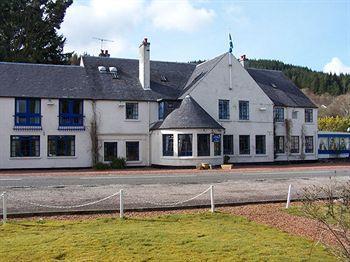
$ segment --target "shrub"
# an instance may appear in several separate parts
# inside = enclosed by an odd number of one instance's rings
[[[115,158],[111,161],[110,166],[113,169],[124,169],[126,166],[126,160],[123,158]]]
[[[96,164],[94,168],[97,170],[106,170],[111,168],[110,164],[102,163],[103,162],[100,162],[96,163]]]
[[[228,164],[229,163],[230,157],[226,155],[225,155],[223,160],[224,162],[224,164]]]

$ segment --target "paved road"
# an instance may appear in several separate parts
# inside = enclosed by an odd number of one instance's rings
[[[125,208],[133,208],[169,206],[191,198],[207,189],[210,185],[214,185],[215,191],[215,203],[224,203],[284,199],[289,184],[293,184],[293,194],[295,198],[302,188],[311,185],[324,185],[329,183],[329,176],[341,183],[350,180],[350,170],[335,168],[325,170],[309,170],[244,173],[228,172],[192,172],[177,174],[155,174],[129,175],[64,176],[6,175],[0,175],[0,192],[4,191],[8,193],[8,205],[10,213],[42,211],[55,211],[70,210],[63,206],[84,204],[95,201],[116,193],[121,189],[125,189]],[[72,208],[75,210],[118,209],[119,196],[115,196],[102,202],[82,208]],[[186,205],[209,204],[209,193],[205,193],[200,197],[182,204]],[[43,207],[38,205],[59,206],[63,208]]]

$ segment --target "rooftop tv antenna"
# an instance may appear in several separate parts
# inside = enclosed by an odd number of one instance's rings
[[[112,40],[102,38],[94,37],[93,38],[93,39],[98,40],[100,41],[101,45],[101,51],[103,48],[103,43],[106,42],[115,42]]]

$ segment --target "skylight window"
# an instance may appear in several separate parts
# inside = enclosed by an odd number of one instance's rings
[[[271,83],[271,85],[273,88],[277,88],[277,85],[275,83]]]
[[[168,82],[168,79],[163,75],[162,74],[160,78],[162,82]]]

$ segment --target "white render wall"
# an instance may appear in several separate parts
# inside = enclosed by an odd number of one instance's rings
[[[207,163],[213,165],[221,165],[223,162],[223,138],[222,140],[223,131],[219,130],[205,129],[176,129],[172,130],[155,130],[151,132],[152,155],[151,156],[152,160],[152,164],[156,165],[175,166],[196,166],[202,163]],[[221,156],[214,156],[214,143],[212,142],[210,136],[210,156],[198,156],[197,149],[197,134],[221,134]],[[178,134],[192,134],[192,156],[178,156]],[[174,150],[174,156],[164,156],[162,151],[163,147],[162,142],[162,134],[173,134],[174,144],[173,146]]]
[[[230,75],[229,54],[226,54],[223,58],[212,70],[187,92],[184,96],[188,94],[192,96],[207,112],[225,128],[225,134],[234,136],[234,155],[230,156],[230,162],[270,162],[274,160],[273,143],[273,103],[252,78],[237,60],[236,58],[231,55],[232,67],[232,90],[229,90],[230,84]],[[230,120],[219,120],[218,103],[218,99],[230,100]],[[250,135],[250,155],[239,155],[239,135]],[[266,135],[266,155],[255,155],[255,135]],[[239,120],[239,100],[249,101],[249,120]]]
[[[42,130],[32,131],[18,130],[14,130],[15,98],[0,98],[0,144],[1,148],[0,153],[0,169],[23,168],[47,168],[92,167],[91,152],[91,140],[89,132],[89,127],[93,116],[92,109],[92,102],[89,100],[84,100],[84,119],[85,131],[68,131],[58,130],[59,99],[52,99],[50,104],[48,99],[41,99]],[[103,161],[103,141],[109,141],[118,142],[118,157],[126,157],[125,141],[138,141],[140,146],[139,150],[140,160],[126,163],[130,166],[141,166],[150,165],[149,158],[149,123],[150,119],[155,121],[157,109],[157,103],[139,102],[139,120],[125,120],[125,102],[100,100],[96,102],[96,109],[98,121],[98,135],[100,142],[100,160]],[[40,157],[10,157],[10,135],[35,135],[40,136]],[[47,157],[47,135],[75,135],[75,156],[69,157]]]
[[[285,154],[276,154],[276,161],[285,161],[308,160],[314,160],[318,159],[318,130],[317,123],[318,113],[317,109],[313,109],[313,123],[305,123],[305,108],[300,108],[284,107],[284,118],[291,120],[291,125],[290,136],[299,136],[299,153],[288,153],[285,146]],[[305,153],[302,147],[302,136],[314,136],[314,153]],[[285,123],[275,122],[275,136],[285,136],[285,145],[286,143],[286,128]],[[293,120],[292,116],[293,112],[297,112],[297,118]]]

